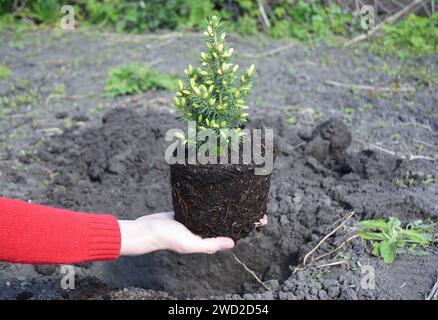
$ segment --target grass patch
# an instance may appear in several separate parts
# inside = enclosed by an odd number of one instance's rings
[[[398,23],[391,25],[387,25],[383,27],[384,34],[380,37],[376,38],[371,44],[371,50],[376,53],[382,55],[394,55],[402,59],[414,57],[418,57],[430,55],[438,53],[438,12],[429,17],[418,16],[413,13]]]
[[[418,256],[428,255],[425,248],[438,242],[438,239],[434,239],[434,223],[424,223],[421,219],[408,224],[405,228],[401,228],[401,222],[396,218],[392,217],[387,220],[382,219],[368,220],[361,221],[357,224],[359,228],[358,235],[364,240],[372,242],[373,249],[372,253],[383,258],[385,263],[390,264],[393,262],[398,254],[410,254]]]
[[[175,74],[161,73],[153,69],[146,64],[131,63],[118,67],[111,68],[108,73],[108,78],[104,90],[104,95],[108,97],[115,97],[123,95],[136,94],[150,90],[176,90],[176,84],[178,79]]]
[[[4,65],[0,65],[0,80],[4,80],[8,78],[9,77],[11,73],[10,69],[6,66]]]

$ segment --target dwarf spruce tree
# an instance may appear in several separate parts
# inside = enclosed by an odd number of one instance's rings
[[[174,99],[176,108],[181,118],[187,121],[195,121],[197,125],[197,130],[211,129],[222,136],[239,135],[241,129],[247,121],[248,113],[248,106],[244,105],[251,88],[254,65],[252,65],[242,74],[238,73],[239,66],[231,62],[233,48],[229,48],[225,42],[225,34],[222,23],[219,17],[213,16],[207,19],[208,25],[204,34],[207,38],[206,43],[206,51],[201,53],[200,59],[201,65],[195,68],[190,64],[185,71],[187,81],[178,80],[178,90]]]

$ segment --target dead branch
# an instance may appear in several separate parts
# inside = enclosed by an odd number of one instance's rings
[[[171,105],[173,101],[171,100],[173,99],[162,97],[157,97],[150,100],[149,100],[147,104],[150,105],[154,104],[161,105]]]
[[[328,263],[316,266],[316,268],[320,269],[323,268],[335,266],[342,265],[347,263],[347,261],[343,260],[339,261],[333,262],[332,263]]]
[[[419,155],[408,154],[406,155],[399,155],[395,152],[382,147],[369,142],[366,142],[362,140],[355,138],[354,139],[354,140],[370,149],[378,150],[379,151],[390,155],[395,157],[399,157],[399,158],[413,161],[414,160],[421,160],[434,161],[438,160],[438,155],[432,156],[434,157]]]
[[[384,26],[388,24],[390,24],[396,21],[402,16],[412,10],[418,5],[422,3],[425,0],[415,0],[415,1],[406,6],[402,9],[394,14],[390,16],[376,26],[368,32],[364,34],[362,34],[346,42],[344,45],[346,47],[350,46],[356,43],[367,39],[374,35],[377,32]]]
[[[431,132],[433,132],[433,129],[431,128],[429,120],[426,119],[427,124],[423,124],[415,122],[411,122],[398,124],[400,126],[404,126],[408,125],[417,126],[425,129]]]
[[[293,147],[289,150],[291,151],[296,149],[306,144],[308,142],[302,142],[300,143],[296,144],[298,145],[291,146]]]
[[[346,244],[358,237],[360,236],[358,235],[353,235],[343,242],[336,248],[330,251],[315,258],[313,261],[317,261],[327,257],[328,256],[329,256],[343,248]]]
[[[434,299],[438,297],[438,271],[437,273],[437,278],[436,282],[432,288],[425,296],[425,300],[430,300]]]
[[[271,292],[274,293],[274,291],[267,286],[255,273],[255,272],[250,269],[246,266],[246,264],[239,260],[235,254],[231,251],[230,252],[230,253],[238,263],[242,265],[246,271],[250,273],[257,281],[258,282],[266,289]]]
[[[312,254],[331,236],[335,233],[346,224],[349,220],[354,214],[356,212],[352,211],[347,215],[342,223],[341,223],[329,233],[308,253],[306,255],[303,260],[303,265],[305,268],[308,264],[307,263],[307,261]]]
[[[331,86],[338,87],[347,88],[351,90],[375,91],[380,92],[414,92],[415,88],[411,86],[407,86],[403,87],[395,88],[384,86],[380,86],[360,85],[350,84],[337,82],[335,81],[328,80],[324,83]]]
[[[248,58],[263,58],[271,56],[276,54],[280,52],[288,50],[296,46],[296,43],[293,42],[286,45],[278,47],[274,49],[264,52],[253,54],[240,54],[240,56]]]
[[[53,100],[68,100],[73,101],[77,100],[86,99],[94,96],[94,94],[93,94],[89,93],[91,94],[79,95],[73,95],[67,96],[69,95],[63,95],[51,94],[46,98],[45,103],[47,107],[51,102]]]
[[[175,36],[166,39],[162,41],[150,43],[145,45],[145,49],[149,50],[153,49],[157,49],[167,45],[175,41],[181,37],[182,36]]]
[[[108,32],[103,32],[99,34],[101,35],[110,38],[114,39],[119,42],[139,42],[143,43],[148,41],[161,40],[166,40],[175,38],[179,38],[185,35],[181,32],[172,32],[160,34],[152,34],[154,33],[148,34],[139,35],[129,34],[123,34]]]
[[[268,18],[264,8],[262,0],[258,0],[258,6],[260,13],[261,16],[267,28],[269,29],[271,28],[271,24]]]
[[[153,66],[158,64],[162,62],[162,59],[158,58],[159,59],[152,60],[152,61],[147,64],[152,67]]]
[[[60,135],[63,134],[64,131],[62,129],[55,127],[51,128],[49,128],[43,129],[43,133],[48,136]]]

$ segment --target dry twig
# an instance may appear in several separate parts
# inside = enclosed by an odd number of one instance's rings
[[[429,120],[426,119],[426,124],[422,124],[417,122],[412,122],[402,123],[398,125],[400,126],[404,126],[408,125],[417,126],[425,129],[431,132],[433,132],[433,128],[432,130]]]
[[[339,261],[333,262],[332,263],[328,263],[316,266],[316,268],[320,269],[323,268],[335,266],[342,265],[347,263],[347,261],[343,260]]]
[[[414,160],[418,160],[437,161],[438,159],[438,155],[432,156],[434,157],[419,155],[408,154],[406,155],[399,155],[395,152],[382,147],[369,142],[366,142],[362,140],[355,138],[354,139],[354,140],[363,145],[368,147],[370,149],[374,149],[390,155],[395,157],[399,157],[399,158],[413,161]]]
[[[172,32],[160,34],[154,34],[154,33],[138,35],[132,34],[123,34],[107,32],[103,32],[99,35],[114,39],[119,42],[137,42],[144,43],[148,41],[160,40],[164,40],[178,38],[184,36],[184,33],[178,32]]]
[[[437,298],[438,296],[438,271],[437,273],[437,280],[433,287],[432,288],[425,296],[425,300],[432,300]]]
[[[326,80],[325,84],[336,87],[349,88],[347,89],[354,90],[372,91],[381,92],[414,92],[415,88],[411,86],[407,86],[396,88],[395,88],[384,86],[359,85],[351,84],[336,82],[337,81]]]
[[[248,58],[262,58],[271,56],[276,54],[280,52],[288,50],[296,46],[296,43],[292,42],[282,46],[278,47],[274,49],[264,52],[253,54],[240,54],[240,56]]]
[[[266,289],[271,292],[274,293],[274,291],[267,286],[255,273],[255,272],[248,268],[245,263],[244,263],[238,259],[236,255],[232,252],[230,250],[230,253],[238,263],[242,265],[246,271],[250,273],[257,281],[258,282]]]
[[[321,240],[319,242],[309,253],[307,253],[303,260],[302,267],[296,267],[293,273],[304,270],[308,267],[308,265],[307,261],[311,255],[313,255],[320,246],[330,237],[346,224],[356,212],[353,211],[348,214],[340,224],[330,232]],[[345,243],[341,245],[343,246],[347,243]],[[353,239],[349,240],[350,241]],[[330,254],[332,253],[331,251]]]
[[[43,133],[48,136],[60,135],[63,134],[63,130],[59,128],[55,127],[51,128],[49,128],[43,129]]]
[[[258,7],[263,20],[265,24],[268,29],[271,28],[271,24],[268,18],[264,8],[262,0],[258,0]]]
[[[343,242],[336,248],[330,251],[315,258],[313,261],[317,261],[322,259],[328,256],[329,256],[343,248],[346,244],[358,237],[360,236],[358,235],[353,235]]]
[[[306,144],[308,142],[302,142],[300,143],[296,144],[298,145],[291,146],[293,147],[289,150],[291,151],[296,149]]]

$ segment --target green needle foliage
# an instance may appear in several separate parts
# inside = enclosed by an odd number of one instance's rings
[[[409,224],[404,228],[401,227],[401,222],[397,218],[391,217],[387,221],[383,219],[365,220],[358,223],[359,230],[358,233],[363,240],[371,241],[373,246],[373,254],[383,257],[385,263],[391,264],[395,259],[397,254],[402,254],[406,253],[414,255],[426,255],[427,253],[424,249],[430,245],[436,243],[438,239],[433,239],[434,223],[424,223],[421,219]]]
[[[187,81],[178,80],[178,90],[174,99],[176,109],[181,118],[187,121],[195,121],[198,130],[211,129],[222,135],[238,134],[247,121],[248,114],[245,102],[251,88],[254,65],[250,66],[242,75],[238,73],[238,65],[231,63],[231,57],[233,53],[233,48],[229,48],[225,42],[225,34],[222,23],[219,17],[213,16],[207,19],[208,25],[204,34],[207,38],[206,43],[206,52],[202,52],[200,59],[201,64],[198,68],[189,65],[185,72],[187,76]]]

